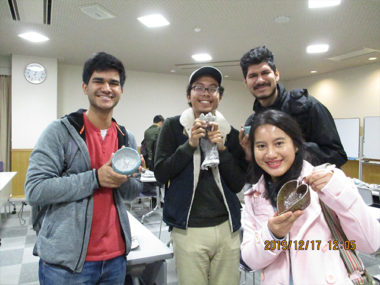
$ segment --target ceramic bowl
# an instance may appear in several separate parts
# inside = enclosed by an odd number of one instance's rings
[[[298,184],[298,180],[291,180],[284,184],[281,188],[277,196],[277,206],[278,214],[280,215],[288,211],[292,211],[293,212],[299,210],[304,210],[310,203],[310,197],[309,186],[306,184]]]
[[[112,159],[112,167],[115,172],[126,175],[130,175],[136,172],[141,164],[141,159],[139,154],[135,149],[127,147],[118,150],[114,155]]]

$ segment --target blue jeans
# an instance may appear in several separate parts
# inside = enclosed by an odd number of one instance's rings
[[[76,273],[71,272],[61,267],[49,264],[48,264],[40,259],[39,266],[39,277],[40,285],[53,285],[96,284],[107,284],[111,285],[120,284],[120,285],[124,284],[126,273],[126,257],[124,255],[105,261],[85,261],[82,272]]]

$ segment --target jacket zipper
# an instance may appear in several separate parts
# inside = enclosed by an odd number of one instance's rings
[[[87,216],[88,208],[90,200],[89,198],[88,200],[85,213],[85,221],[83,235],[82,240],[82,244],[80,253],[78,261],[75,267],[75,271],[77,270],[82,257],[84,246],[86,232],[87,224]]]

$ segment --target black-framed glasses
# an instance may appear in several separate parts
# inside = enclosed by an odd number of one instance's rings
[[[194,85],[196,86],[192,86],[191,90],[192,88],[196,93],[201,94],[202,94],[207,90],[210,95],[213,95],[217,93],[218,91],[219,93],[219,87],[212,86],[207,88],[203,87],[205,86],[198,85]]]

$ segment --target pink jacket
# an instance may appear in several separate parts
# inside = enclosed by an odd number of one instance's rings
[[[289,284],[290,262],[291,259],[292,277],[295,285],[314,284],[351,284],[347,271],[338,250],[330,249],[328,241],[333,239],[320,207],[319,198],[337,214],[347,238],[355,243],[357,250],[366,253],[374,253],[380,246],[380,224],[369,211],[352,181],[339,169],[334,169],[334,173],[330,181],[319,194],[311,189],[311,203],[304,211],[303,215],[296,221],[287,237],[287,247],[292,240],[291,250],[284,250],[276,245],[274,250],[265,250],[266,241],[272,241],[273,239],[267,227],[268,218],[274,215],[274,210],[269,200],[264,198],[265,188],[263,177],[249,190],[245,194],[245,205],[243,215],[243,222],[244,234],[241,248],[243,260],[254,270],[262,270],[262,284],[274,285],[279,284]],[[313,166],[305,161],[301,175],[303,177],[311,173]],[[308,240],[308,250],[295,250],[294,241],[304,241],[304,249]],[[320,240],[320,247],[316,246]]]

